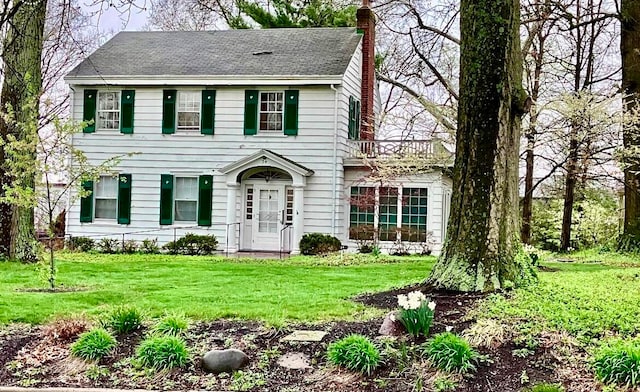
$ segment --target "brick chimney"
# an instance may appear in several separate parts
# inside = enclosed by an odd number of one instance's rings
[[[369,5],[369,0],[363,0],[363,5],[357,11],[357,28],[359,33],[363,34],[362,45],[362,74],[361,97],[361,122],[360,139],[365,140],[373,140],[375,136],[374,98],[375,74],[375,16]]]

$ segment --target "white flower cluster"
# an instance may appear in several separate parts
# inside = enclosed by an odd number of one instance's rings
[[[426,299],[425,295],[419,291],[414,291],[404,295],[398,295],[398,305],[402,308],[406,310],[414,310],[419,308]],[[435,302],[432,301],[428,303],[429,310],[434,311],[436,306]]]

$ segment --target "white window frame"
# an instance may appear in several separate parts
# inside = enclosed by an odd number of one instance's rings
[[[176,98],[176,132],[200,132],[201,128],[201,120],[202,112],[201,114],[202,102],[202,94],[201,90],[178,90]],[[197,113],[198,119],[196,125],[180,126],[180,113]],[[197,103],[197,109],[190,108],[189,110],[181,110],[180,105],[183,98],[185,94],[194,94],[196,99],[192,102]]]
[[[96,130],[101,131],[119,131],[121,126],[121,91],[114,91],[105,90],[97,92],[96,109]],[[115,98],[114,103],[117,109],[101,109],[101,105],[102,97],[106,94],[115,94]],[[118,126],[110,127],[102,127],[101,113],[107,113],[105,114],[113,113],[117,113],[117,120],[113,120],[105,119],[104,122],[113,121]]]
[[[285,120],[284,116],[285,102],[285,94],[284,90],[275,90],[271,91],[259,91],[258,114],[258,134],[282,134],[284,131],[284,124]],[[281,118],[280,125],[280,129],[262,129],[262,123],[261,118],[263,113],[268,114],[280,114]],[[280,111],[262,110],[263,94],[272,94],[270,93],[280,94],[281,98],[281,101],[276,100],[272,101],[267,100],[267,110],[269,103],[276,103],[280,102],[282,106]],[[267,124],[270,122],[267,118]]]
[[[103,175],[99,177],[99,178],[94,189],[93,195],[94,197],[93,209],[94,207],[93,215],[94,219],[99,220],[116,221],[118,213],[118,178],[110,175]],[[96,215],[98,208],[97,209],[98,200],[115,200],[115,206],[114,217],[112,218],[99,217]],[[105,180],[106,178],[110,181],[114,181],[115,185],[115,195],[112,197],[104,197],[98,194],[98,189],[99,183]]]
[[[173,210],[174,222],[187,222],[196,223],[198,220],[199,196],[199,176],[180,175],[182,176],[175,176],[174,187]],[[190,179],[195,180],[195,199],[178,199],[178,179]],[[178,202],[195,202],[196,206],[195,211],[195,216],[193,220],[182,220],[178,219],[177,210],[176,206]]]

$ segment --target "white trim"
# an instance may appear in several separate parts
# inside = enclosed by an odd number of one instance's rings
[[[131,85],[142,86],[190,86],[197,85],[239,86],[268,85],[273,86],[292,85],[342,85],[342,75],[277,75],[273,76],[255,75],[226,76],[204,75],[201,76],[195,75],[106,75],[101,77],[97,76],[68,76],[64,78],[65,82],[72,85],[112,85],[117,86],[122,85],[127,86]]]

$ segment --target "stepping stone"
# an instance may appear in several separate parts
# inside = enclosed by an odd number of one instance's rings
[[[281,339],[283,341],[291,341],[314,342],[318,342],[322,340],[328,333],[324,331],[302,330],[296,330],[289,335]]]
[[[311,368],[309,361],[309,357],[302,353],[297,352],[293,353],[288,353],[283,355],[278,359],[277,364],[282,367],[290,369],[307,369]]]

